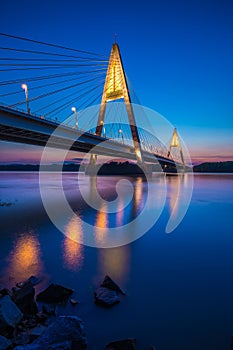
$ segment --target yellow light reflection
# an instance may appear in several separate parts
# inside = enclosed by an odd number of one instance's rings
[[[139,213],[140,209],[142,208],[144,204],[143,197],[143,181],[141,177],[138,177],[135,182],[134,185],[134,194],[132,202],[132,213],[133,217],[136,217]]]
[[[116,220],[117,226],[121,226],[123,225],[124,211],[124,202],[122,198],[119,198],[118,206],[116,214]]]
[[[6,273],[12,280],[21,281],[26,279],[32,275],[38,276],[41,272],[43,268],[42,262],[40,258],[41,253],[40,250],[40,244],[37,237],[31,232],[27,233],[21,234],[17,240],[15,245],[9,256],[9,262]]]
[[[99,244],[103,244],[107,233],[108,223],[108,214],[103,210],[106,210],[106,205],[107,204],[103,203],[100,210],[97,212],[95,226],[95,234],[96,240]]]
[[[182,186],[184,186],[184,181],[186,178],[186,177],[180,174],[178,177],[177,175],[171,176],[166,176],[166,179],[169,183],[168,202],[170,213],[170,215],[175,216],[176,216],[182,199],[181,192]]]
[[[142,204],[143,185],[143,182],[141,177],[138,177],[135,182],[134,191],[135,191],[134,194],[134,200],[137,207],[141,205],[139,204]]]
[[[70,221],[66,227],[65,237],[63,243],[63,254],[64,266],[68,269],[72,271],[76,271],[76,270],[81,268],[82,267],[83,259],[83,245],[78,242],[82,242],[83,236],[82,226],[81,221],[79,217],[75,215]]]
[[[130,271],[129,272],[130,264],[130,245],[125,245],[117,248],[101,249],[99,249],[99,258],[98,256],[99,264],[99,273],[101,276],[108,275],[112,278],[122,284],[122,286],[127,279]]]

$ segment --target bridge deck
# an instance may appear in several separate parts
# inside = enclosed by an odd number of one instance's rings
[[[93,152],[97,154],[136,160],[135,152],[133,147],[86,132],[68,127],[62,124],[35,116],[26,114],[4,106],[0,106],[0,139],[6,141],[23,143],[41,146],[46,146],[47,142],[56,129],[56,134],[50,142],[50,147],[61,148],[67,149],[67,147],[74,151],[88,153],[88,152],[92,153],[92,149],[98,145],[98,147]],[[144,160],[149,163],[157,163],[158,160],[161,164],[175,166],[175,162],[171,159],[159,155],[144,151]],[[72,145],[70,148],[69,146],[72,140]]]

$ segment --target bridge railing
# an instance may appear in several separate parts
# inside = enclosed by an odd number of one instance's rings
[[[69,129],[76,130],[82,133],[88,133],[94,135],[96,135],[95,134],[94,130],[85,130],[80,128],[76,129],[74,126],[72,127],[62,122],[59,122],[58,119],[54,118],[50,118],[45,116],[34,113],[29,114],[22,109],[18,108],[12,108],[5,104],[0,103],[2,107],[5,108],[12,110],[13,112],[17,112],[22,113],[25,117],[27,116],[33,118],[35,118],[43,122],[47,122],[45,121],[51,122],[57,126],[61,125]],[[150,154],[155,156],[159,156],[163,158],[167,158],[167,155],[161,150],[153,148],[154,149],[147,149],[149,148],[145,146],[147,145],[142,144],[142,148],[145,153],[150,153]],[[121,140],[123,139],[116,139],[108,137],[101,137],[101,139],[106,140],[107,140],[116,144],[123,144],[126,146],[132,147],[133,150],[133,145],[132,141],[128,139],[124,139],[124,141]]]

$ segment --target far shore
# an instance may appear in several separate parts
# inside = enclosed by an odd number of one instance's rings
[[[233,173],[233,161],[226,161],[222,162],[207,162],[196,165],[193,166],[193,172],[196,173]],[[0,164],[0,171],[4,171],[31,172],[36,172],[40,171],[40,164]],[[127,162],[114,162],[103,165],[108,170],[107,173],[111,174],[112,169],[114,174],[116,170],[123,174],[132,167],[132,169],[134,165],[126,161]],[[65,172],[79,172],[80,164],[70,162],[63,164],[62,169]],[[60,171],[61,164],[56,163],[43,166],[43,171],[53,172]]]

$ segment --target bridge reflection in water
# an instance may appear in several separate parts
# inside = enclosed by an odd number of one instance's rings
[[[83,233],[82,227],[82,223],[79,217],[75,215],[74,215],[67,225],[65,233],[66,235],[63,242],[62,243],[63,259],[64,267],[70,270],[75,271],[81,269],[83,262],[84,256],[83,245],[78,242],[82,241]]]

